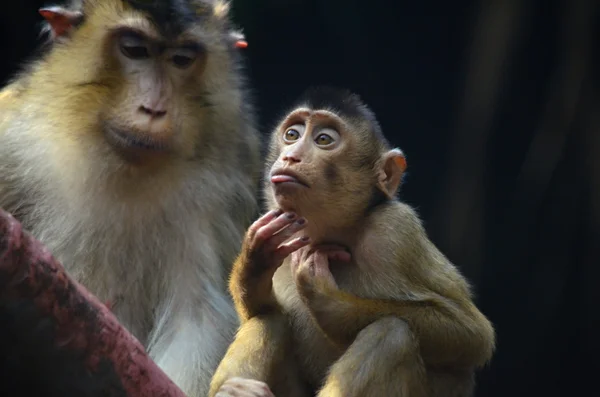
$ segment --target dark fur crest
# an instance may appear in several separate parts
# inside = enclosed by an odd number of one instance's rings
[[[295,108],[302,106],[306,106],[312,109],[319,110],[328,110],[345,118],[366,120],[370,125],[370,129],[374,138],[380,141],[388,148],[389,144],[383,133],[379,123],[375,116],[374,112],[365,104],[359,95],[347,89],[330,86],[316,86],[311,87],[304,91],[295,104]]]
[[[122,2],[127,4],[133,8],[148,14],[159,30],[165,37],[170,38],[174,37],[178,35],[191,25],[212,14],[212,6],[209,2],[189,0],[122,0]],[[84,6],[85,0],[71,0],[67,2],[66,7],[73,10],[81,10]],[[44,30],[48,30],[47,25]]]
[[[201,18],[203,13],[198,13],[194,8],[190,0],[122,0],[135,8],[149,14],[152,19],[165,36],[175,36],[179,34],[186,28]]]

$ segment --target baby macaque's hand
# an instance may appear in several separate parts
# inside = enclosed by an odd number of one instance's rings
[[[235,377],[227,380],[220,388],[215,397],[275,397],[266,383],[250,379]]]
[[[343,247],[335,245],[320,245],[312,247],[305,247],[291,254],[291,266],[299,292],[305,299],[311,299],[317,293],[322,295],[326,295],[328,291],[337,290],[337,284],[330,270],[329,265],[329,260],[348,262],[352,259],[350,253]]]
[[[303,218],[298,218],[296,214],[291,212],[285,213],[280,210],[274,210],[264,215],[252,224],[248,230],[242,248],[242,252],[245,256],[245,269],[248,275],[260,278],[263,276],[271,278],[278,267],[282,264],[284,259],[293,252],[305,246],[309,243],[309,238],[297,237],[289,241],[287,241],[292,235],[306,227],[307,221]]]

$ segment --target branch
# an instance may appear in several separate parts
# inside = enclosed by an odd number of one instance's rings
[[[150,397],[186,397],[177,387],[158,367],[149,357],[140,343],[119,323],[114,315],[96,297],[68,276],[65,270],[43,245],[22,229],[21,223],[0,208],[0,368],[6,376],[3,366],[12,373],[0,380],[0,395],[8,385],[19,388],[19,395],[23,395],[24,389],[37,388],[46,396],[63,395],[93,397],[97,396]],[[21,377],[20,384],[17,376],[11,376],[17,371]]]

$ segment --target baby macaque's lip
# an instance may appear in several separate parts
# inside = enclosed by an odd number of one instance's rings
[[[285,175],[276,175],[271,178],[271,181],[274,183],[289,182],[293,182],[298,183],[298,180],[295,178],[291,176]]]
[[[308,187],[308,184],[303,181],[297,174],[291,171],[287,170],[277,170],[271,174],[271,182],[275,184],[280,183],[288,182],[295,183]]]

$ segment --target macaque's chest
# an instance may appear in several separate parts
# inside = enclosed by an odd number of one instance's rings
[[[275,272],[273,288],[278,301],[286,312],[291,326],[292,347],[301,372],[304,377],[314,388],[318,388],[324,380],[330,367],[340,358],[344,351],[332,344],[325,336],[311,315],[309,309],[302,300],[300,296],[290,269],[289,259]],[[329,267],[339,287],[346,291],[358,294],[363,294],[363,288],[358,286],[356,281],[362,279],[359,268],[353,263],[334,263]]]
[[[170,232],[156,222],[149,222],[137,228],[121,229],[117,227],[118,221],[110,222],[108,228],[102,229],[88,217],[75,212],[69,214],[61,213],[62,222],[58,218],[49,218],[43,223],[30,222],[27,226],[46,246],[63,265],[71,277],[81,284],[102,302],[107,304],[118,319],[141,343],[145,343],[153,324],[153,317],[157,312],[157,305],[164,294],[171,293],[167,288],[172,277],[168,270],[173,269],[173,274],[181,270],[180,264],[172,260],[174,252],[182,253],[186,249],[181,244],[187,236],[177,235],[176,231]],[[151,235],[160,235],[152,231],[163,230],[162,235],[173,238],[161,238],[161,244],[156,244],[144,237],[144,233]],[[198,245],[198,250],[187,257],[202,258],[202,254],[208,253],[205,245]],[[181,228],[189,231],[191,228]]]
[[[309,310],[300,297],[294,278],[291,272],[289,259],[275,272],[273,288],[278,301],[288,316],[291,327],[293,348],[300,370],[305,378],[313,387],[318,388],[323,382],[330,367],[340,358],[344,351],[332,344],[325,336],[311,315]],[[329,268],[339,288],[349,294],[368,299],[407,299],[406,284],[403,277],[391,278],[386,271],[390,263],[381,259],[393,256],[384,250],[378,251],[379,255],[375,255],[371,250],[356,249],[352,254],[353,258],[352,263],[330,263]],[[358,247],[365,246],[359,242]]]
[[[328,341],[311,316],[309,310],[300,298],[290,271],[288,260],[275,273],[273,287],[276,296],[288,316],[292,331],[292,347],[302,375],[314,388],[318,388],[326,375],[328,368],[341,356],[342,352]]]
[[[157,300],[155,289],[148,278],[148,273],[140,271],[153,265],[155,259],[148,256],[134,255],[118,246],[112,247],[106,244],[98,244],[94,245],[92,240],[76,235],[65,244],[57,244],[53,235],[46,234],[47,238],[43,240],[56,257],[63,265],[71,277],[82,285],[110,308],[112,312],[119,320],[141,343],[145,343],[150,328],[151,306]],[[75,245],[83,247],[95,247],[85,251],[74,248]]]

